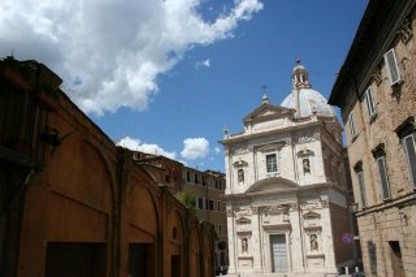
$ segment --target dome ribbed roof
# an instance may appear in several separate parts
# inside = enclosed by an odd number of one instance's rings
[[[319,116],[335,116],[335,112],[334,108],[329,105],[325,97],[317,91],[310,88],[300,88],[299,91],[299,99],[300,113],[299,117],[305,117],[313,115],[315,111]],[[281,104],[281,106],[288,108],[296,109],[296,102],[295,95],[296,94],[292,93],[286,97]]]
[[[297,116],[298,118],[311,116],[315,113],[320,116],[331,116],[335,117],[335,112],[334,108],[329,105],[325,97],[317,91],[312,89],[312,86],[309,81],[309,75],[308,71],[300,62],[300,60],[297,60],[296,65],[292,71],[292,82],[293,84],[292,93],[285,98],[281,105],[282,106],[288,108],[294,109],[298,112]],[[297,103],[297,94],[299,99],[299,103]]]

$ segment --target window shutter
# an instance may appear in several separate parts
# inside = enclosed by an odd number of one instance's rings
[[[366,207],[367,203],[366,202],[366,196],[364,180],[364,176],[362,171],[360,172],[358,172],[357,175],[359,184],[361,200],[362,207]]]
[[[384,156],[379,158],[378,157],[377,162],[379,171],[379,175],[381,184],[382,190],[383,199],[387,199],[390,198],[390,194],[389,187],[387,179],[387,174],[385,164]]]
[[[410,174],[410,176],[413,187],[416,187],[416,148],[415,146],[414,135],[412,134],[404,138],[404,142],[406,154],[407,155],[408,163]]]
[[[399,70],[398,66],[395,52],[393,48],[392,48],[385,54],[384,59],[385,57],[385,62],[387,66],[389,74],[391,85],[395,85],[396,83],[400,82],[400,77]]]
[[[368,113],[370,117],[374,115],[375,113],[375,106],[373,97],[372,92],[370,89],[367,89],[365,95],[366,102],[367,106]]]

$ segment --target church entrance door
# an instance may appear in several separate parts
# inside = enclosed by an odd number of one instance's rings
[[[272,271],[275,272],[287,272],[287,266],[288,262],[287,259],[286,238],[284,234],[281,234],[277,235],[270,235],[271,254],[272,260]]]

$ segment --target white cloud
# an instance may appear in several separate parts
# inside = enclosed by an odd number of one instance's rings
[[[214,149],[214,151],[216,154],[220,154],[221,152],[221,151],[220,147],[216,146]]]
[[[220,14],[214,20],[204,21],[198,10],[204,0],[152,0],[130,1],[94,0],[82,1],[49,0],[1,0],[0,5],[0,56],[10,55],[12,51],[17,59],[35,59],[47,65],[65,80],[64,86],[74,101],[86,112],[93,112],[99,115],[106,111],[114,111],[123,106],[138,110],[146,109],[150,100],[158,93],[157,76],[168,71],[180,61],[186,52],[195,45],[208,45],[225,38],[232,37],[232,32],[241,21],[250,19],[252,15],[263,8],[263,4],[258,0],[236,0],[231,10],[226,14]]]
[[[183,141],[184,145],[184,149],[180,153],[183,158],[190,160],[194,160],[200,158],[204,158],[208,156],[209,154],[209,143],[207,139],[203,138],[188,138]]]
[[[119,146],[121,146],[129,149],[135,151],[139,151],[151,154],[157,155],[161,155],[175,160],[176,156],[176,152],[169,152],[165,150],[159,146],[155,144],[151,144],[145,143],[138,139],[131,138],[128,136],[126,136],[116,143]]]
[[[210,59],[207,59],[196,63],[196,66],[197,68],[202,67],[207,67],[207,68],[211,66]]]

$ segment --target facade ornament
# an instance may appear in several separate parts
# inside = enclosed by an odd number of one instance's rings
[[[226,212],[226,216],[229,217],[233,217],[234,215],[234,210],[230,209],[227,209]]]
[[[321,134],[319,132],[315,132],[313,135],[314,141],[319,141],[321,138]]]
[[[400,27],[398,31],[398,33],[401,37],[402,42],[406,44],[412,37],[413,36],[412,29],[411,21],[406,17],[405,17],[402,22]]]
[[[314,252],[318,251],[319,246],[318,245],[318,239],[316,234],[311,234],[310,237],[310,248],[312,252]]]
[[[377,66],[373,73],[372,72],[371,77],[378,87],[381,84],[382,80],[382,75],[380,66]]]
[[[257,207],[251,207],[252,214],[255,215],[259,214],[260,212],[259,208]]]
[[[302,211],[307,211],[315,209],[319,209],[322,208],[322,201],[318,201],[314,202],[304,202],[299,204],[301,212]]]
[[[242,250],[243,255],[244,253],[248,254],[248,239],[246,238],[242,238],[241,240]]]
[[[237,144],[235,145],[230,147],[230,151],[232,154],[236,154],[239,155],[248,153],[249,151],[246,144]]]
[[[329,208],[329,201],[327,200],[322,200],[320,201],[321,203],[321,207],[324,208]]]
[[[236,217],[249,216],[251,215],[251,209],[249,208],[245,208],[243,209],[237,210],[235,211],[235,215]]]

